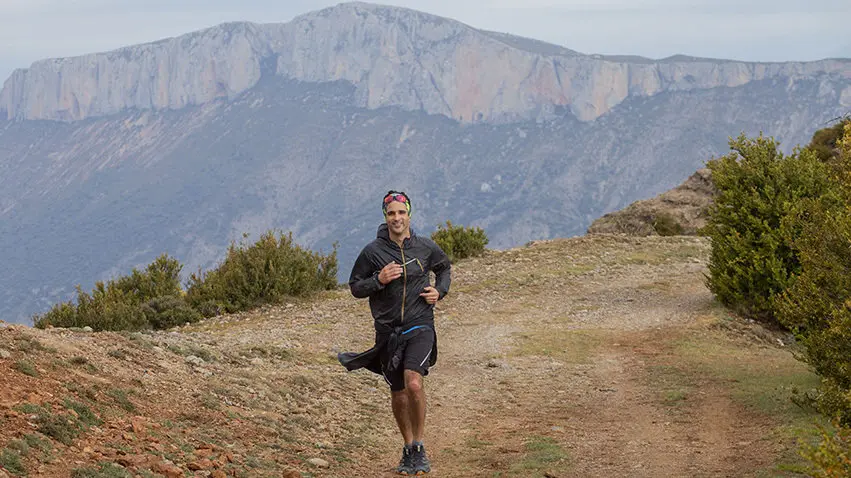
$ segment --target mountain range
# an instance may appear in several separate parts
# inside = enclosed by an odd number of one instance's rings
[[[729,136],[764,133],[776,137],[787,151],[851,108],[851,59],[832,59],[813,62],[753,63],[679,56],[658,60],[629,56],[585,55],[560,46],[476,28],[451,20],[401,8],[361,3],[347,3],[301,16],[286,24],[231,23],[148,44],[72,58],[43,60],[13,73],[0,90],[0,260],[0,318],[19,322],[72,295],[75,284],[89,289],[95,281],[124,274],[166,251],[186,265],[184,273],[214,267],[232,240],[251,240],[270,227],[292,232],[298,243],[327,253],[337,242],[341,280],[345,280],[357,251],[372,238],[381,219],[379,199],[389,189],[403,189],[413,197],[413,229],[427,235],[445,221],[485,228],[494,248],[508,247],[532,240],[581,234],[595,218],[678,185],[714,156],[724,154]]]

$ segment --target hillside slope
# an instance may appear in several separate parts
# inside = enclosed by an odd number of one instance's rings
[[[812,417],[788,402],[789,389],[816,385],[817,379],[791,357],[787,339],[732,317],[715,303],[703,284],[707,244],[703,238],[633,238],[599,235],[534,243],[519,249],[496,251],[454,266],[452,292],[437,308],[440,358],[426,381],[430,405],[427,440],[436,476],[454,477],[763,476],[796,466],[793,430],[807,430]],[[362,349],[371,345],[372,329],[367,305],[340,289],[312,299],[211,320],[169,332],[124,334],[0,327],[0,463],[10,473],[49,477],[69,476],[72,469],[110,472],[109,476],[205,476],[366,477],[389,476],[400,446],[382,379],[367,372],[346,373],[334,358],[337,351]],[[62,434],[74,424],[89,421],[76,437]]]
[[[730,132],[778,134],[785,146],[808,140],[813,130],[805,125],[827,121],[833,110],[812,98],[818,93],[819,81],[753,83],[738,87],[631,98],[595,122],[583,123],[569,115],[547,122],[460,126],[448,118],[393,109],[367,110],[355,106],[352,85],[298,83],[271,77],[235,100],[158,113],[137,111],[71,123],[32,121],[0,123],[0,249],[5,266],[0,272],[0,318],[20,322],[71,296],[77,283],[89,290],[95,282],[144,266],[164,251],[181,260],[187,273],[210,268],[222,259],[230,241],[275,227],[292,231],[297,243],[326,251],[339,241],[341,269],[349,268],[361,245],[372,237],[381,216],[374,199],[391,188],[410,192],[415,204],[414,228],[427,234],[446,221],[485,228],[494,248],[512,247],[533,240],[582,234],[594,218],[672,188],[711,158],[725,153]],[[334,206],[333,220],[328,220],[328,201]]]
[[[653,198],[636,201],[624,209],[606,214],[593,222],[587,232],[592,234],[599,233],[620,233],[637,236],[659,235],[671,235],[669,230],[675,227],[679,229],[676,234],[694,235],[706,224],[708,207],[712,205],[717,190],[712,182],[710,169],[704,168],[697,171],[682,184]]]

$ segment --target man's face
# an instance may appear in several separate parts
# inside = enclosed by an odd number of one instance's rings
[[[394,201],[387,205],[385,212],[385,218],[390,233],[396,236],[401,236],[407,234],[409,230],[410,218],[405,204],[400,202]]]

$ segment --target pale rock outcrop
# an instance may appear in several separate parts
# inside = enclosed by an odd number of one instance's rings
[[[444,115],[463,122],[498,122],[549,118],[565,107],[583,122],[598,118],[630,96],[651,96],[665,91],[736,87],[754,81],[779,78],[791,80],[819,76],[844,80],[851,79],[851,60],[779,63],[752,63],[681,57],[657,60],[582,55],[562,47],[507,35],[477,30],[462,23],[406,9],[361,3],[348,3],[298,17],[287,24],[233,23],[154,43],[72,58],[40,61],[8,78],[0,95],[0,109],[11,119],[76,120],[115,113],[127,109],[177,109],[222,98],[232,98],[256,85],[264,71],[306,82],[348,81],[355,86],[357,106],[372,108],[392,106]],[[833,82],[827,82],[825,94],[835,96],[838,104],[851,104],[849,86],[839,91]]]

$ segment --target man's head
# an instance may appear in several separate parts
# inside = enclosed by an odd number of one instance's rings
[[[384,197],[382,203],[382,207],[390,235],[396,238],[403,238],[409,235],[411,208],[411,203],[409,198],[404,192],[390,191]]]
[[[394,202],[399,202],[405,205],[409,217],[411,214],[411,202],[409,198],[405,192],[402,192],[391,190],[383,197],[382,204],[382,208],[386,216],[387,207]]]

